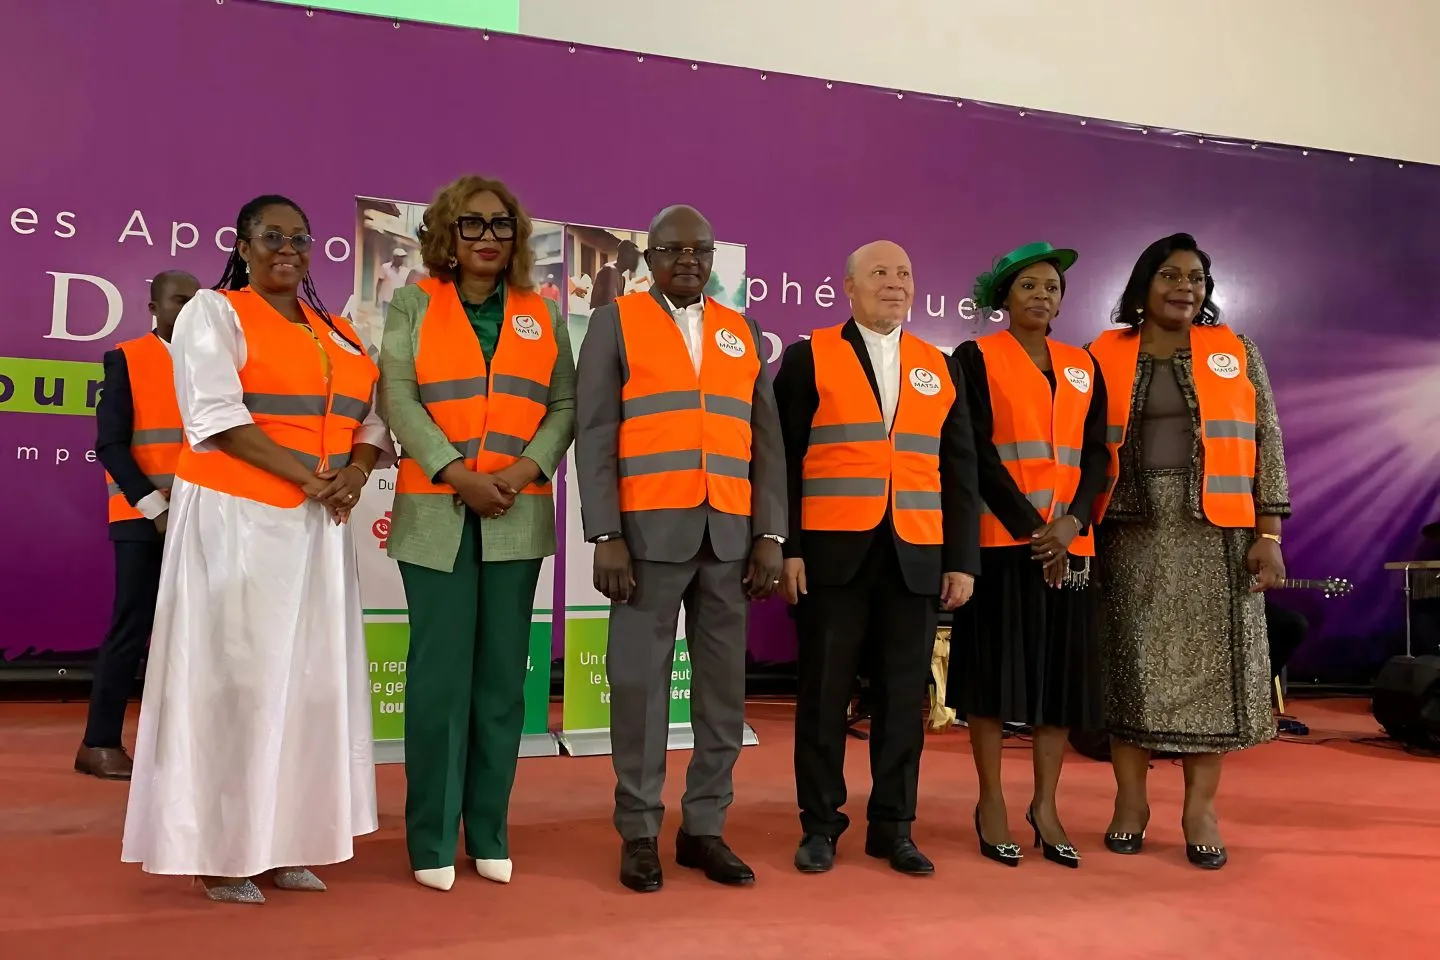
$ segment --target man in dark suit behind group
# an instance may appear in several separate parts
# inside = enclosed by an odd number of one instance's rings
[[[879,240],[857,250],[846,264],[845,288],[853,319],[787,347],[774,385],[786,449],[792,537],[785,547],[784,591],[796,608],[799,655],[794,764],[803,836],[794,861],[800,872],[824,872],[833,866],[836,842],[849,823],[845,813],[846,714],[859,667],[866,668],[874,703],[869,745],[872,779],[865,852],[907,875],[931,875],[934,867],[911,840],[924,729],[924,704],[939,607],[951,610],[968,601],[979,566],[979,500],[974,441],[962,389],[951,382],[943,352],[901,329],[914,297],[910,261],[901,246]]]
[[[168,271],[157,275],[151,283],[149,309],[154,320],[153,332],[124,343],[105,354],[103,387],[96,411],[97,427],[96,456],[105,469],[109,492],[109,534],[115,554],[115,593],[110,626],[94,662],[91,700],[84,739],[75,759],[75,770],[104,779],[130,780],[132,763],[120,740],[126,704],[153,627],[168,509],[168,493],[183,436],[168,345],[179,311],[198,291],[198,280],[186,272]]]

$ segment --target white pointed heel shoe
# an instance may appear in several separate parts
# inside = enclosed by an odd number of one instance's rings
[[[441,891],[449,891],[453,886],[455,879],[455,869],[453,865],[446,867],[413,871],[414,879],[419,883],[424,886]]]
[[[508,884],[512,878],[513,865],[511,859],[476,859],[475,864],[477,872],[482,878],[503,884]]]

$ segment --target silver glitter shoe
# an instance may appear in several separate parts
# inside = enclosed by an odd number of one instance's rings
[[[215,902],[245,904],[262,904],[266,902],[263,894],[253,881],[247,878],[237,883],[212,885],[201,880],[207,898]]]
[[[273,882],[278,889],[289,891],[314,892],[323,892],[327,890],[326,885],[310,870],[302,867],[276,870],[273,875]]]

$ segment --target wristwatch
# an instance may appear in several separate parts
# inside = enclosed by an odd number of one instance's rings
[[[775,534],[766,533],[759,536],[762,539],[767,539],[783,546],[786,542],[786,538],[782,536]]]
[[[618,533],[607,533],[591,538],[589,542],[593,544],[598,544],[608,542],[614,540],[621,539],[622,534]]]

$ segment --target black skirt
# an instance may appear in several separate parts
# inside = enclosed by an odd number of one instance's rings
[[[997,718],[1009,722],[1087,730],[1102,730],[1105,720],[1095,590],[1089,586],[1048,587],[1028,545],[981,549],[981,569],[971,601],[956,611],[952,632],[946,702],[962,716]]]

